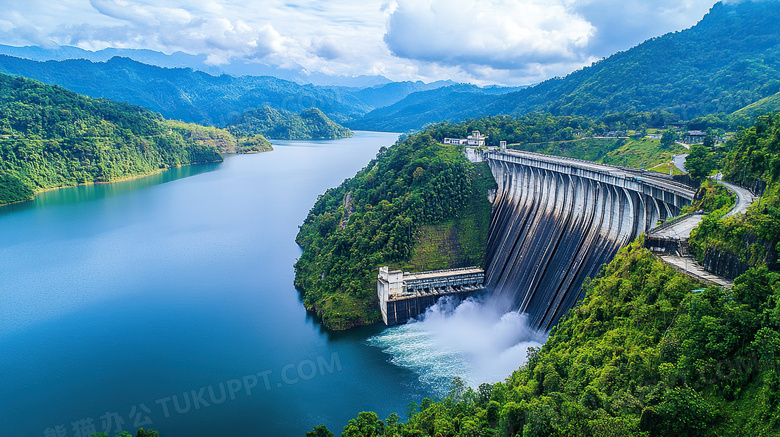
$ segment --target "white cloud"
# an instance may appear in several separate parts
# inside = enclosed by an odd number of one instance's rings
[[[563,3],[553,1],[523,0],[483,0],[479,1],[459,0],[399,0],[397,9],[391,14],[385,40],[394,54],[404,58],[453,65],[472,64],[485,65],[502,69],[520,68],[530,62],[556,62],[576,60],[583,57],[579,49],[586,46],[594,30],[593,26],[582,17],[569,11]]]
[[[334,60],[343,56],[343,52],[338,43],[332,39],[328,38],[315,37],[312,41],[312,49],[314,54],[321,58],[328,60]]]
[[[588,47],[589,54],[599,57],[609,56],[617,51],[625,50],[640,43],[646,39],[693,26],[697,22],[706,14],[714,2],[710,0],[656,0],[652,1],[640,0],[576,0],[571,6],[573,10],[585,17],[594,25],[596,31]]]
[[[169,53],[177,51],[205,55],[213,66],[234,62],[250,65],[263,64],[301,69],[309,72],[341,75],[382,74],[393,80],[431,80],[449,79],[480,84],[499,83],[512,85],[532,83],[569,72],[617,50],[625,50],[647,38],[696,24],[715,0],[475,0],[267,0],[259,1],[239,0],[39,0],[0,0],[0,44],[21,45],[75,45],[92,51],[108,47],[152,49]]]

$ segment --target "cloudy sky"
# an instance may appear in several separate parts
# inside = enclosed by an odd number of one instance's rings
[[[619,50],[625,50],[650,37],[690,27],[705,15],[715,0],[319,0],[185,0],[0,0],[0,45],[70,45],[94,51],[108,47],[150,49],[170,53],[177,51],[206,55],[211,65],[248,61],[274,66],[302,68],[306,71],[337,75],[382,75],[393,80],[434,80],[445,79],[482,84],[522,85],[565,74]]]

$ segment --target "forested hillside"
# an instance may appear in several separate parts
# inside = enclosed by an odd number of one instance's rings
[[[414,92],[403,99],[388,106],[373,110],[364,116],[345,123],[350,128],[358,130],[369,130],[403,132],[420,128],[426,124],[444,121],[456,122],[471,118],[487,115],[508,114],[507,110],[494,113],[483,109],[497,98],[495,94],[471,85],[458,84],[432,90]]]
[[[268,138],[277,139],[312,139],[321,140],[347,138],[354,135],[352,131],[332,121],[321,111],[316,108],[307,109],[298,114],[282,110],[276,110],[270,107],[266,107],[247,111],[228,122],[227,129],[237,135],[261,135]]]
[[[709,436],[780,435],[780,381],[778,359],[780,348],[780,276],[760,269],[738,279],[732,291],[711,287],[701,291],[702,286],[671,269],[642,247],[641,239],[623,249],[587,288],[587,296],[553,331],[541,350],[529,350],[527,363],[501,383],[481,385],[477,391],[466,387],[456,379],[448,398],[437,402],[424,399],[407,423],[399,423],[395,414],[380,422],[375,413],[363,412],[344,426],[343,436],[526,436]],[[324,427],[307,434],[314,436],[329,435]]]
[[[219,150],[232,151],[267,150],[270,145],[262,138],[237,139],[227,131],[165,120],[160,115],[137,106],[84,97],[59,87],[46,85],[39,82],[0,74],[0,183],[0,204],[29,199],[34,193],[43,189],[89,182],[107,182],[152,173],[161,169],[193,163],[222,161]]]
[[[373,111],[347,125],[353,128],[368,129],[385,129],[402,131],[445,120],[456,121],[488,115],[522,114],[534,111],[550,112],[555,115],[579,115],[597,117],[614,112],[663,110],[674,113],[686,120],[714,113],[730,113],[780,91],[780,9],[775,1],[744,1],[717,4],[695,27],[651,39],[627,51],[618,53],[562,78],[555,78],[520,91],[497,96],[469,93],[455,87],[416,93],[389,107]]]
[[[527,151],[571,157],[609,164],[648,169],[657,164],[670,162],[672,155],[687,153],[684,147],[676,143],[663,144],[661,140],[646,138],[647,128],[659,127],[678,120],[674,114],[657,112],[649,113],[635,113],[627,112],[613,114],[597,119],[581,116],[554,116],[549,114],[533,113],[516,117],[508,116],[494,116],[484,117],[456,124],[445,122],[430,125],[424,130],[440,141],[447,137],[465,138],[470,131],[478,130],[487,136],[486,145],[498,146],[501,141],[508,141],[509,148]],[[621,131],[621,137],[609,137],[593,138],[616,132]]]

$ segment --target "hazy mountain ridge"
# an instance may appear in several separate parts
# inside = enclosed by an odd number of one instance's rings
[[[493,102],[496,96],[485,92],[474,85],[459,84],[433,90],[416,92],[409,95],[397,103],[371,111],[362,118],[345,123],[350,129],[363,130],[396,131],[401,132],[419,128],[426,124],[441,121],[456,121],[488,115],[485,106]]]
[[[441,90],[429,91],[411,95],[389,107],[372,111],[362,118],[348,123],[351,128],[405,130],[444,120],[454,121],[487,115],[520,114],[536,111],[549,112],[555,115],[576,115],[599,116],[613,112],[665,110],[689,119],[712,113],[729,113],[780,91],[780,9],[776,1],[756,2],[746,1],[732,4],[717,3],[695,27],[648,40],[629,50],[620,52],[562,78],[555,78],[525,89],[489,98],[475,96],[471,105],[463,94],[443,95]]]
[[[338,76],[306,72],[302,66],[288,68],[274,67],[264,64],[236,61],[217,66],[207,63],[207,54],[193,55],[179,51],[169,54],[147,49],[108,48],[96,51],[92,51],[70,46],[59,46],[52,48],[33,46],[18,47],[5,45],[0,45],[0,54],[38,61],[83,59],[95,62],[104,62],[114,57],[126,57],[139,62],[167,68],[190,68],[214,75],[228,74],[235,76],[272,76],[291,81],[302,85],[309,84],[324,86],[338,86],[363,88],[387,84],[393,82],[382,76]]]
[[[0,72],[34,78],[47,83],[57,84],[82,94],[137,104],[159,112],[165,116],[191,122],[223,126],[233,117],[252,109],[266,107],[298,113],[315,106],[335,122],[353,129],[389,131],[406,131],[439,121],[459,121],[480,116],[548,112],[554,115],[581,115],[595,117],[622,111],[669,111],[686,120],[714,113],[731,113],[780,91],[780,11],[776,1],[719,3],[693,28],[657,37],[572,73],[564,78],[554,78],[528,88],[479,87],[449,82],[397,82],[365,88],[303,85],[269,76],[216,76],[186,68],[162,68],[123,58],[114,58],[98,63],[81,60],[37,62],[0,55]]]
[[[326,88],[298,84],[269,76],[257,77],[250,76],[236,77],[225,75],[213,76],[203,72],[178,68],[170,69],[143,64],[127,58],[113,58],[103,63],[95,63],[85,60],[73,60],[38,62],[0,55],[0,72],[32,78],[51,84],[57,84],[80,94],[137,104],[157,112],[168,118],[213,125],[223,125],[232,115],[236,115],[248,109],[267,106],[298,112],[315,106],[339,122],[361,114],[369,109],[350,94],[336,92]]]

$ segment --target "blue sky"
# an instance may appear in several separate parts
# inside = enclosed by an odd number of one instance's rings
[[[49,46],[70,45],[94,51],[108,47],[149,49],[170,53],[177,51],[206,55],[210,64],[218,66],[237,61],[292,68],[333,75],[382,75],[394,80],[450,80],[480,84],[524,85],[565,74],[620,50],[625,50],[651,37],[693,26],[710,9],[714,0],[399,0],[325,1],[301,0],[223,1],[201,0],[173,1],[133,0],[0,0],[0,44]]]

